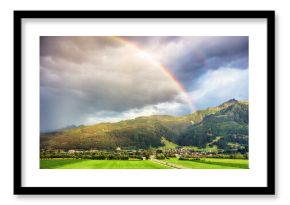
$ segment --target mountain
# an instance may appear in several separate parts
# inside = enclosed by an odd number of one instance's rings
[[[189,145],[199,147],[205,147],[210,144],[212,146],[216,145],[221,149],[231,149],[235,147],[246,152],[248,148],[248,103],[242,102],[233,102],[229,101],[218,107],[223,108],[213,114],[210,114],[204,117],[202,121],[198,123],[193,125],[184,132],[178,139],[177,143],[184,146],[188,146]]]
[[[166,143],[172,143],[184,146],[193,146],[200,147],[215,146],[222,149],[228,149],[233,148],[246,150],[248,146],[248,102],[243,102],[232,99],[216,107],[210,107],[206,109],[195,112],[191,114],[178,117],[166,115],[156,115],[136,118],[132,120],[127,120],[115,123],[103,123],[87,126],[81,126],[50,133],[41,134],[40,140],[42,149],[113,149],[120,147],[130,149],[147,149],[151,147],[156,147],[164,146],[164,141],[167,140]]]

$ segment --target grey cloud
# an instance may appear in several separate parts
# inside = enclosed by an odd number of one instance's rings
[[[156,63],[142,55],[142,52],[109,37],[40,37],[40,83],[41,87],[40,100],[41,130],[63,127],[72,124],[81,124],[86,121],[86,116],[94,116],[97,112],[112,113],[116,116],[131,109],[141,109],[147,106],[152,106],[160,103],[171,102],[185,103],[183,99],[178,98],[180,92],[172,81]],[[156,59],[168,68],[188,91],[195,89],[199,78],[209,70],[216,70],[222,67],[231,67],[243,69],[248,67],[248,37],[178,37],[174,36],[156,37],[127,37],[127,40],[139,45],[141,49],[151,54],[156,54]]]
[[[50,58],[65,60],[76,63],[81,63],[85,62],[90,59],[91,55],[97,53],[101,54],[104,50],[113,48],[117,48],[121,46],[120,42],[114,41],[106,37],[98,36],[100,37],[84,36],[40,36],[40,56],[43,57],[52,57]],[[98,57],[100,56],[95,56]]]
[[[194,49],[190,50],[179,58],[172,61],[173,63],[169,62],[169,66],[176,75],[179,80],[181,80],[186,87],[189,88],[193,86],[196,79],[197,79],[208,70],[214,70],[219,69],[223,67],[232,67],[242,69],[248,68],[248,37],[243,37],[236,36],[232,37],[202,37],[198,44],[194,46]],[[175,63],[177,62],[183,62],[181,63]]]
[[[73,123],[81,123],[81,120],[86,116],[99,111],[104,110],[115,112],[121,112],[135,108],[141,108],[145,106],[174,100],[179,93],[177,88],[172,81],[167,77],[159,66],[145,58],[132,47],[125,45],[120,45],[114,46],[113,40],[109,38],[105,40],[101,37],[89,38],[89,40],[85,37],[79,38],[49,37],[41,43],[40,72],[41,96],[41,129],[43,130],[58,126],[65,126]],[[95,48],[89,42],[94,42]],[[71,49],[76,46],[78,49]],[[99,39],[102,43],[97,43]],[[83,39],[84,45],[81,44]]]
[[[151,37],[146,40],[147,44],[143,43],[137,37],[129,39],[145,47],[144,49],[156,46],[157,47],[164,47],[168,46],[168,42],[175,44],[177,46],[168,47],[168,51],[162,50],[161,56],[165,54],[165,58],[161,60],[171,71],[176,77],[187,89],[191,89],[197,79],[208,70],[215,70],[224,67],[232,67],[240,69],[248,69],[248,57],[249,41],[247,36],[220,36],[216,37],[212,36],[204,37],[180,37],[173,36],[169,37]],[[182,49],[176,49],[174,48],[181,48]]]
[[[178,36],[144,36],[124,36],[121,38],[124,38],[132,42],[134,42],[138,44],[139,45],[143,46],[145,49],[148,45],[153,44],[165,44],[169,42],[175,42],[179,41],[182,37]]]

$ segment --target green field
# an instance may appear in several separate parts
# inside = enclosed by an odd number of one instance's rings
[[[172,158],[170,159],[166,159],[165,161],[182,166],[186,168],[199,169],[247,169],[248,167],[248,160],[238,159],[224,159],[208,158],[197,161],[179,160],[176,158]]]
[[[52,159],[48,160],[40,160],[40,168],[43,169],[169,169],[170,167],[154,162],[150,160],[95,160],[73,159]],[[246,169],[249,167],[248,160],[238,159],[222,159],[208,158],[197,161],[179,160],[176,158],[172,158],[170,159],[162,160],[179,166],[190,169]]]
[[[49,160],[40,160],[40,168],[43,169],[169,169],[169,167],[153,162],[149,160],[98,160],[94,160],[72,159],[51,159]]]

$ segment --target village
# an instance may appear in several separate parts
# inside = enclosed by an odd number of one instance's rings
[[[63,158],[84,159],[111,160],[142,160],[155,159],[160,160],[172,158],[176,158],[180,160],[198,160],[204,158],[220,158],[243,159],[247,159],[249,155],[240,153],[230,152],[225,153],[224,150],[198,150],[191,148],[191,149],[179,146],[181,147],[162,149],[163,148],[140,149],[122,149],[120,146],[113,150],[98,150],[94,149],[88,150],[77,150],[73,149],[67,150],[41,150],[40,155],[41,160],[42,159]]]

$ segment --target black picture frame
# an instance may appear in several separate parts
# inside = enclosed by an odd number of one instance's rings
[[[275,194],[275,11],[14,11],[14,194],[19,195],[44,195],[51,194],[60,195],[91,194],[108,195],[112,194],[117,195],[145,195],[209,195],[207,194],[216,195],[271,195]],[[59,18],[140,18],[144,19],[149,18],[208,18],[213,19],[217,18],[222,19],[266,19],[267,23],[267,186],[265,187],[26,187],[22,186],[22,162],[21,158],[22,154],[22,108],[22,72],[22,55],[21,50],[22,46],[22,33],[21,29],[22,23],[22,19],[29,19],[32,18],[43,19],[52,18],[52,19]]]

